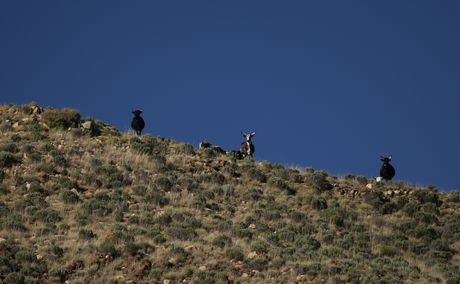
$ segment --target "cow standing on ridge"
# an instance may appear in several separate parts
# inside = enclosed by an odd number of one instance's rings
[[[251,156],[252,157],[255,151],[255,147],[251,141],[251,138],[256,134],[255,132],[248,134],[241,132],[241,133],[246,140],[246,141],[241,144],[240,152],[242,153],[243,157]]]
[[[380,169],[380,177],[387,181],[391,180],[395,175],[395,171],[394,167],[390,164],[388,163],[391,161],[392,157],[391,155],[387,157],[380,156],[382,157],[380,158],[383,163],[383,164]]]
[[[134,118],[132,119],[131,126],[136,132],[137,135],[141,135],[141,133],[145,126],[145,123],[143,119],[140,115],[143,111],[141,110],[133,110],[132,113],[134,114]]]

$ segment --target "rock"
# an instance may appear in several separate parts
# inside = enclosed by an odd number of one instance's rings
[[[296,278],[297,281],[305,280],[306,279],[306,275],[298,275]]]
[[[184,249],[185,251],[190,252],[194,249],[194,245],[188,245],[190,246],[186,246]]]
[[[87,121],[83,123],[82,124],[82,128],[90,130],[94,128],[94,122],[92,121]]]
[[[371,189],[373,188],[373,184],[370,183],[366,185],[366,188]]]
[[[38,106],[33,106],[31,107],[32,111],[32,115],[35,116],[37,116],[41,114],[42,113],[42,109]]]

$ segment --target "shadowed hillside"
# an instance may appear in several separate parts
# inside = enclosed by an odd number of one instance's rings
[[[32,105],[0,107],[0,283],[308,283],[460,283],[460,195],[458,191],[447,193],[438,192],[434,186],[419,188],[397,181],[382,185],[361,176],[346,175],[342,180],[323,171],[290,169],[281,165],[255,161],[249,158],[243,160],[208,149],[199,150],[191,145],[148,135],[139,136],[123,133],[104,123],[90,119],[82,119],[77,111],[46,109],[41,113]]]

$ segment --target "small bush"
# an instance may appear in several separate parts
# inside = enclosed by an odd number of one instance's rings
[[[364,184],[363,185],[368,183],[368,179],[366,177],[362,176],[357,176],[356,179],[360,184]]]
[[[393,257],[399,254],[400,253],[398,249],[396,247],[390,246],[380,246],[379,250],[379,254],[383,256]]]
[[[98,248],[98,249],[101,253],[115,257],[119,255],[114,243],[112,241],[108,240],[105,240]]]
[[[166,234],[173,238],[180,240],[186,241],[187,240],[191,240],[195,239],[198,235],[194,229],[188,225],[184,223],[178,223],[171,227],[166,230]]]
[[[81,118],[79,112],[75,110],[66,109],[60,110],[56,110],[49,108],[51,109],[46,109],[42,115],[42,120],[51,128],[63,129],[64,130],[70,128],[76,128],[80,124]]]
[[[134,194],[140,196],[144,196],[146,194],[147,190],[146,186],[138,185],[133,187],[132,186],[132,190]]]
[[[248,169],[247,174],[249,178],[260,182],[263,183],[267,182],[267,178],[265,174],[260,170],[252,167],[253,168]]]
[[[2,184],[0,184],[0,194],[6,194],[10,193],[10,191],[6,185]]]
[[[160,206],[164,206],[169,204],[170,203],[170,199],[167,197],[166,197],[164,192],[160,191],[151,191],[146,194],[144,198],[146,199],[144,200],[154,205]]]
[[[37,260],[36,256],[33,252],[26,250],[21,250],[16,253],[16,259],[21,262],[36,262]]]
[[[72,191],[68,190],[64,190],[61,194],[61,198],[64,203],[69,204],[74,204],[79,202],[80,200],[79,196],[75,193]]]
[[[4,152],[17,153],[19,150],[17,145],[13,142],[7,142],[3,144],[0,144],[0,151]]]
[[[245,260],[244,259],[244,255],[242,249],[238,247],[234,247],[226,250],[225,254],[229,259],[233,259],[239,261]]]
[[[258,258],[254,258],[256,259],[252,259],[246,262],[244,266],[246,269],[260,271],[266,270],[268,267],[268,260],[266,259]]]
[[[186,143],[181,143],[177,145],[176,152],[178,154],[182,154],[191,156],[195,155],[195,151],[194,147],[190,144]]]
[[[0,167],[4,167],[6,168],[11,167],[15,164],[20,162],[20,159],[13,154],[9,152],[2,151],[1,153],[0,151]]]
[[[277,177],[271,176],[268,180],[268,184],[269,184],[279,189],[281,189],[287,191],[288,194],[295,194],[295,190],[290,187],[283,179]]]
[[[231,245],[232,243],[232,239],[226,235],[221,235],[217,237],[212,241],[212,245],[222,248],[226,246],[227,245]]]
[[[171,190],[173,186],[173,184],[168,178],[164,176],[159,176],[161,177],[157,177],[154,181],[154,183],[159,189],[167,192]]]
[[[325,171],[321,170],[320,171],[316,171],[311,174],[307,179],[307,183],[315,189],[320,192],[327,191],[332,189],[332,185],[327,181],[328,174]]]
[[[326,209],[328,208],[327,201],[322,197],[313,197],[310,202],[311,207],[317,210],[321,210]]]
[[[79,232],[79,237],[80,239],[89,240],[96,237],[96,235],[94,234],[92,230],[82,229]]]
[[[261,240],[257,240],[259,241],[254,242],[251,247],[251,250],[254,251],[259,254],[268,253],[269,247],[268,243],[265,242]]]

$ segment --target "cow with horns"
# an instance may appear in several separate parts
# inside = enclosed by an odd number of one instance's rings
[[[131,126],[135,131],[137,135],[141,135],[141,133],[145,126],[145,122],[141,116],[139,115],[144,111],[140,110],[133,110],[132,112],[134,116],[131,123]]]
[[[395,175],[395,170],[393,166],[389,163],[391,161],[392,157],[391,155],[387,157],[385,157],[381,156],[380,159],[383,163],[380,169],[380,177],[386,181],[388,181],[392,179]]]
[[[241,144],[240,152],[242,153],[243,157],[247,157],[248,156],[252,157],[255,151],[255,147],[251,140],[254,135],[256,134],[255,132],[248,134],[241,132],[241,133],[246,140],[246,141]]]

